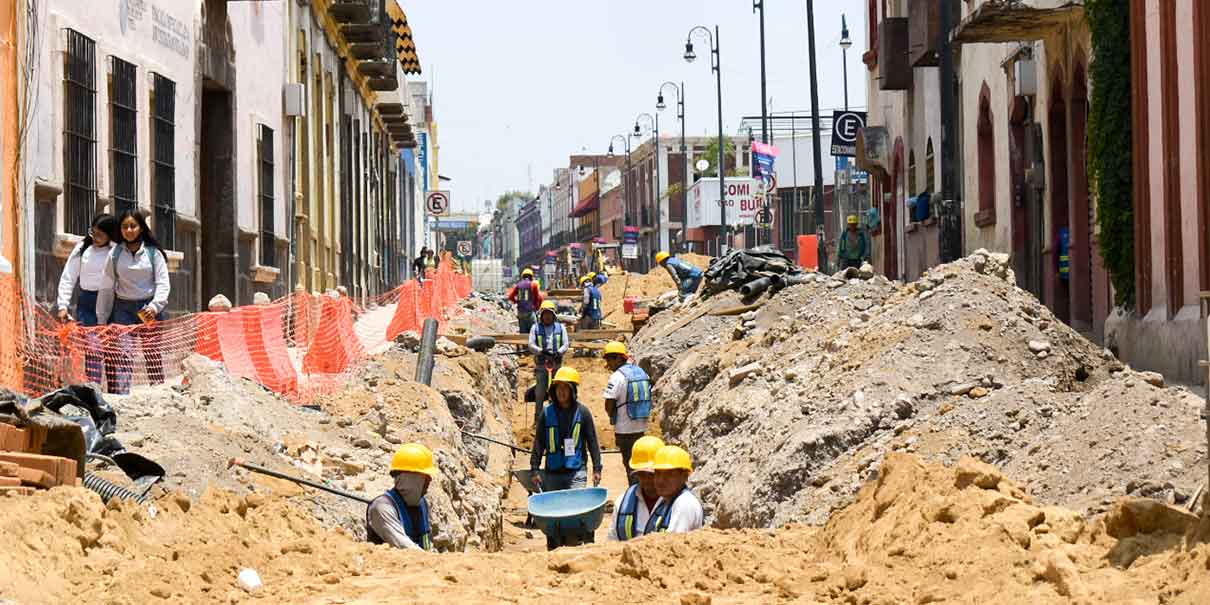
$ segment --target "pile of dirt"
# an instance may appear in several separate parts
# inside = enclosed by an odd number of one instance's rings
[[[631,329],[630,317],[623,310],[623,300],[627,297],[635,297],[641,300],[653,300],[669,292],[675,292],[678,286],[663,268],[656,266],[647,274],[631,272],[611,275],[608,282],[601,287],[602,295],[602,309],[604,313],[604,321],[613,325],[620,329]],[[676,256],[704,270],[710,265],[711,257],[685,252]]]
[[[778,530],[709,530],[539,553],[432,555],[371,546],[324,527],[280,498],[212,491],[193,503],[186,497],[163,497],[155,517],[132,505],[102,505],[95,495],[78,488],[58,488],[27,499],[0,498],[0,534],[23,537],[0,542],[0,597],[26,603],[104,600],[108,602],[237,602],[253,598],[274,602],[550,602],[660,602],[999,603],[1203,603],[1210,599],[1210,547],[1203,543],[1207,524],[1153,500],[1126,500],[1104,518],[1088,519],[1073,511],[1036,504],[996,469],[967,458],[951,469],[896,453],[886,458],[878,480],[865,485],[856,501],[821,528],[797,526]],[[255,570],[264,584],[250,596],[236,578],[243,568]]]
[[[980,253],[933,269],[906,287],[866,272],[821,276],[763,298],[761,308],[736,317],[694,316],[712,308],[734,306],[737,301],[725,297],[659,314],[634,340],[640,363],[657,379],[655,394],[665,438],[686,444],[697,462],[692,482],[706,503],[708,520],[720,527],[767,527],[793,522],[823,523],[831,512],[848,504],[890,451],[915,452],[950,463],[967,454],[1002,467],[1012,479],[1031,484],[1038,499],[1095,513],[1125,494],[1145,495],[1183,504],[1203,480],[1207,454],[1198,414],[1202,401],[1182,387],[1165,387],[1160,375],[1134,372],[1060,322],[1031,295],[1015,286],[1007,255]]]
[[[230,458],[239,457],[256,464],[324,482],[337,488],[373,497],[391,485],[387,467],[391,455],[401,442],[420,441],[434,450],[442,476],[429,489],[434,519],[441,522],[433,541],[444,550],[500,548],[500,487],[491,470],[492,462],[480,443],[464,439],[458,424],[501,440],[511,440],[511,431],[500,409],[511,401],[515,374],[510,358],[461,351],[457,357],[437,357],[433,389],[412,381],[416,355],[395,347],[367,362],[342,392],[317,399],[314,406],[299,407],[252,382],[229,376],[220,365],[197,355],[185,361],[185,385],[143,388],[130,395],[110,398],[119,416],[119,438],[129,447],[159,462],[170,474],[156,490],[177,492],[198,499],[211,485],[241,493],[272,492],[291,497],[325,525],[341,527],[355,537],[364,534],[364,504],[226,466]]]

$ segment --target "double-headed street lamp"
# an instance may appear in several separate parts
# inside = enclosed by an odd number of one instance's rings
[[[691,185],[690,180],[689,160],[687,150],[685,134],[684,86],[683,82],[679,85],[668,80],[661,85],[657,97],[656,110],[663,111],[666,107],[663,92],[666,87],[670,86],[676,91],[677,107],[677,118],[680,123],[680,148],[685,177],[685,182],[683,186],[683,194],[687,196],[687,192]],[[662,240],[661,247],[666,248]]]
[[[719,148],[718,171],[720,197],[721,221],[726,237],[728,250],[732,243],[732,235],[730,227],[726,220],[725,169],[725,142],[724,138],[721,87],[721,67],[720,46],[718,26],[715,26],[713,36],[708,28],[699,25],[690,29],[687,35],[684,59],[688,62],[692,62],[697,58],[693,48],[692,37],[695,32],[699,32],[704,35],[710,46],[712,57],[711,67],[716,76],[716,84],[718,117],[718,144]]]
[[[844,91],[844,108],[847,112],[849,108],[847,71],[847,51],[852,45],[852,41],[850,37],[845,15],[842,13],[842,24],[841,37],[839,44],[842,49],[842,56]]]
[[[661,147],[659,136],[659,127],[658,116],[643,112],[636,116],[634,127],[634,136],[641,141],[641,132],[639,121],[644,118],[649,122],[653,135],[653,142],[655,154],[655,184],[654,188],[655,196],[654,210],[655,216],[653,221],[656,234],[656,246],[662,249],[664,247],[661,235],[660,158]]]
[[[623,141],[626,154],[626,167],[623,184],[624,190],[624,225],[631,226],[631,214],[629,188],[629,178],[631,151],[629,137],[620,134],[615,135],[611,138],[607,153],[607,157],[614,158],[614,149],[613,142],[619,138]]]

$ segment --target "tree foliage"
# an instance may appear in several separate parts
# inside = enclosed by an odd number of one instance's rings
[[[535,196],[531,193],[518,190],[512,190],[499,195],[496,201],[496,206],[497,210],[504,210],[512,200],[516,199],[525,200],[533,199]]]
[[[716,137],[711,139],[704,152],[702,158],[708,161],[711,165],[701,174],[706,177],[714,177],[718,176],[719,143],[720,138]],[[734,143],[730,138],[723,139],[726,146],[724,152],[729,163],[735,165],[736,151]],[[738,171],[733,169],[732,171],[728,172],[728,176],[736,176]]]
[[[1091,188],[1097,201],[1100,251],[1115,290],[1117,306],[1133,307],[1135,298],[1133,188],[1132,159],[1130,5],[1129,0],[1086,0],[1085,9],[1091,33],[1093,50],[1089,70],[1091,84],[1088,138],[1088,171]]]

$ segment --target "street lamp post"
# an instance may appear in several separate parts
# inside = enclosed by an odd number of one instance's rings
[[[815,35],[813,11],[813,0],[807,0],[807,17],[809,56],[810,91],[812,111],[812,131],[814,175],[814,190],[812,194],[812,201],[814,205],[814,222],[819,244],[818,253],[819,268],[827,272],[826,246],[823,240],[824,228],[823,195],[822,161],[820,143],[820,126]]]
[[[641,137],[641,132],[639,120],[645,118],[651,123],[654,137],[653,142],[655,149],[655,182],[654,191],[655,195],[654,204],[654,227],[656,234],[656,247],[663,248],[660,232],[661,221],[660,212],[660,148],[658,115],[642,112],[636,118],[634,128],[634,136],[637,138]]]
[[[623,184],[624,190],[624,225],[631,226],[631,210],[629,186],[630,181],[629,174],[630,170],[631,150],[629,137],[620,135],[615,135],[611,138],[607,153],[607,157],[614,157],[614,151],[613,142],[619,138],[623,141],[626,154],[626,167]]]
[[[844,88],[844,108],[847,112],[849,108],[848,86],[847,71],[847,51],[852,45],[852,41],[850,37],[845,15],[842,12],[842,25],[841,38],[839,44],[842,49],[842,65]]]
[[[712,56],[712,63],[711,67],[716,76],[716,83],[718,119],[718,141],[719,149],[718,168],[721,214],[721,220],[724,231],[728,248],[732,245],[732,232],[726,220],[725,169],[725,142],[724,138],[721,85],[721,62],[719,32],[718,26],[715,26],[713,36],[708,28],[699,25],[692,28],[687,35],[686,48],[683,57],[688,62],[692,62],[696,59],[691,38],[695,32],[703,33],[709,43]]]
[[[680,149],[682,156],[682,164],[684,169],[685,181],[681,195],[686,195],[691,185],[689,181],[690,175],[690,163],[687,152],[685,133],[684,90],[684,83],[678,85],[669,81],[663,83],[659,90],[656,107],[657,111],[662,111],[667,107],[664,102],[663,91],[665,87],[672,86],[677,94],[677,117],[680,123]],[[671,240],[666,244],[661,240],[661,248],[666,249],[671,246]]]
[[[753,0],[753,12],[759,11],[760,37],[760,58],[761,80],[761,113],[762,143],[769,144],[768,127],[767,100],[767,87],[765,53],[765,29],[764,0]]]

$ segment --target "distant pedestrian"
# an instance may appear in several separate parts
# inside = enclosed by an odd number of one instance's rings
[[[137,326],[163,320],[170,292],[169,274],[166,255],[150,230],[142,212],[128,209],[120,215],[118,222],[123,244],[114,248],[109,256],[107,268],[114,281],[114,298],[110,324]],[[136,328],[133,332],[143,347],[148,377],[153,384],[162,383],[164,378],[162,359],[157,340],[158,332],[152,325]],[[116,390],[120,393],[128,393],[133,362],[128,352],[117,368]],[[128,336],[120,348],[129,352],[134,348]]]
[[[860,268],[868,256],[868,243],[866,235],[859,227],[858,217],[850,214],[847,218],[847,230],[841,235],[838,246],[838,256],[841,261],[842,268]]]
[[[422,247],[412,264],[413,272],[416,279],[422,284],[425,278],[426,261],[428,253],[427,247]]]
[[[61,275],[58,290],[58,317],[62,322],[70,319],[69,307],[72,296],[78,284],[79,289],[75,317],[81,326],[92,327],[108,323],[113,294],[113,278],[106,268],[109,258],[119,239],[117,220],[110,214],[99,214],[92,221],[90,231],[72,251]],[[101,385],[104,371],[101,342],[96,334],[89,333],[85,356],[86,373],[89,381]]]

